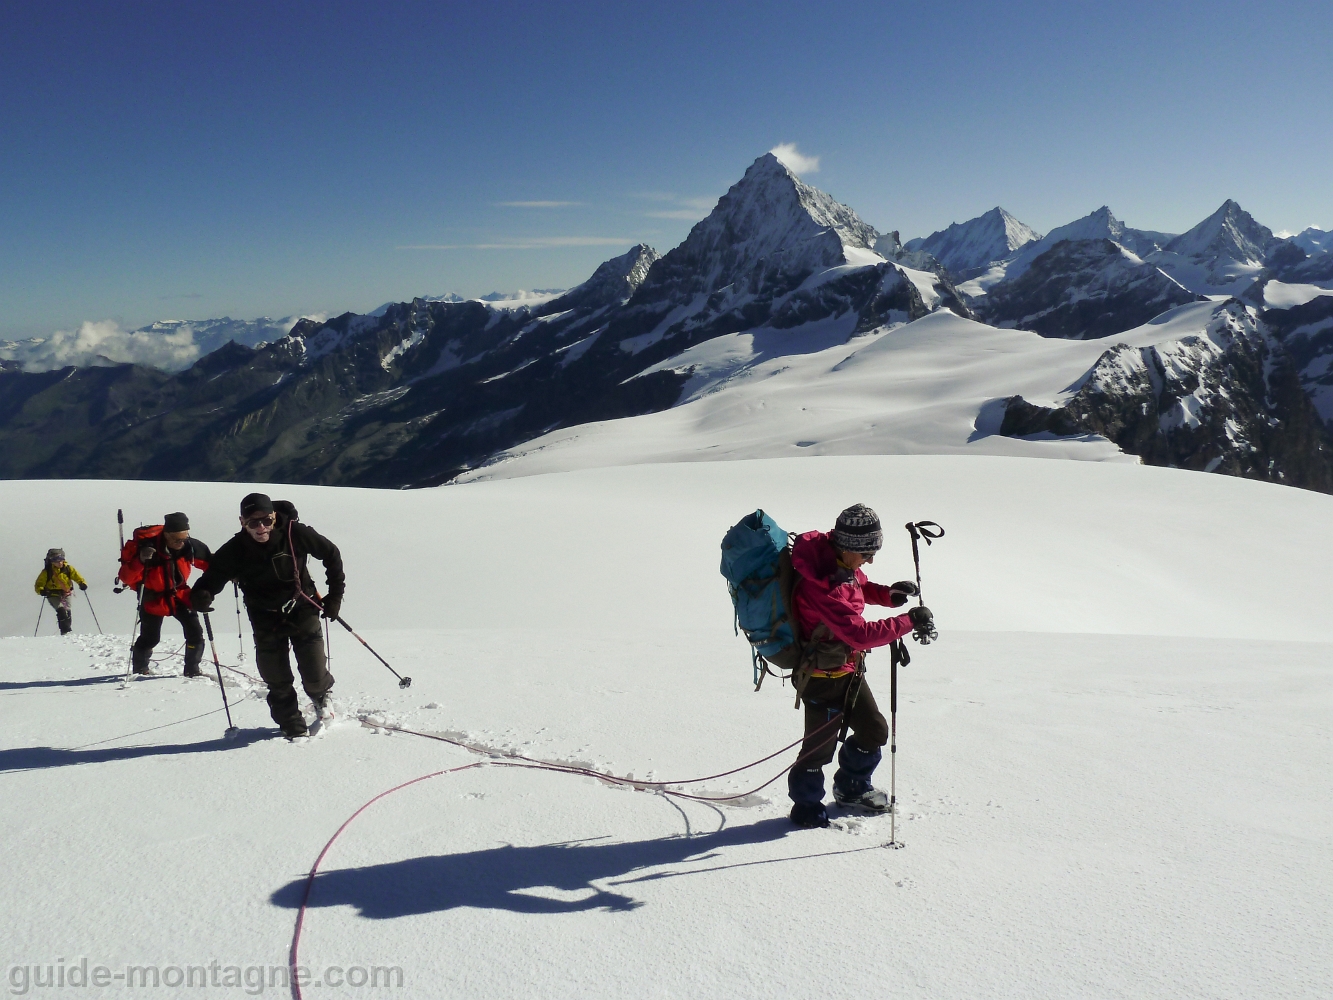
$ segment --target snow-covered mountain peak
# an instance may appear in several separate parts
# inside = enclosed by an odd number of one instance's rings
[[[797,242],[817,237],[824,230],[833,230],[844,245],[861,249],[872,249],[878,236],[876,230],[861,220],[854,210],[804,182],[772,153],[766,153],[752,164],[741,179],[723,196],[712,214],[695,227],[696,231],[709,223],[722,223],[732,228],[740,239],[785,250]]]
[[[1007,271],[1007,278],[1013,278],[1023,273],[1035,259],[1062,241],[1103,240],[1113,241],[1140,257],[1159,249],[1169,238],[1168,234],[1132,229],[1116,218],[1108,206],[1104,205],[1088,215],[1053,230],[1041,239],[1027,244],[1017,253]]]
[[[1293,238],[1291,241],[1311,255],[1318,253],[1333,252],[1333,232],[1325,231],[1313,226],[1307,228]]]
[[[568,309],[580,306],[598,306],[622,303],[628,300],[644,281],[651,267],[661,256],[655,249],[645,244],[639,244],[623,254],[606,261],[599,266],[590,278],[553,301],[552,309]]]
[[[1041,238],[1041,235],[998,206],[980,216],[963,223],[953,223],[944,230],[933,233],[928,237],[911,240],[905,245],[908,251],[924,250],[936,258],[942,265],[955,274],[966,275],[991,263],[1008,257],[1023,246]]]
[[[670,295],[708,293],[733,285],[757,291],[761,288],[792,289],[813,272],[842,265],[881,263],[873,248],[879,234],[850,208],[804,182],[770,152],[757,159],[719,201],[710,215],[695,225],[683,243],[664,256],[660,265],[653,267],[641,291],[641,298],[657,299],[665,292]]]
[[[1234,200],[1228,199],[1211,215],[1187,232],[1177,237],[1166,245],[1165,249],[1182,256],[1196,258],[1227,259],[1248,264],[1262,264],[1268,253],[1280,241],[1269,228],[1259,223]]]

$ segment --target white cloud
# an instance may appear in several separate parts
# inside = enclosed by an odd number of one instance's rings
[[[456,250],[463,249],[486,250],[524,250],[568,247],[621,246],[630,247],[639,241],[629,238],[615,238],[570,236],[568,237],[538,237],[488,243],[421,245],[405,245],[394,247],[398,250]]]
[[[507,201],[496,203],[498,206],[505,207],[528,208],[556,208],[582,205],[582,202],[572,201],[561,201],[535,200],[533,201]]]
[[[46,337],[19,342],[0,353],[22,362],[26,371],[45,371],[72,365],[83,367],[108,362],[149,364],[163,369],[178,370],[187,367],[199,357],[199,348],[195,341],[193,328],[182,326],[168,332],[126,331],[114,320],[84,321],[76,330],[55,332]]]
[[[183,370],[230,341],[250,346],[284,337],[300,319],[327,320],[329,314],[317,313],[274,320],[263,318],[251,321],[223,320],[178,321],[164,320],[142,329],[126,330],[113,320],[85,321],[75,330],[56,331],[50,335],[21,341],[0,343],[0,358],[19,362],[25,371],[38,372],[59,369],[67,366],[86,367],[111,364],[134,363],[173,372]]]
[[[649,198],[654,201],[674,203],[681,207],[669,209],[662,209],[641,213],[645,216],[652,218],[697,221],[708,215],[718,203],[718,196],[684,197],[667,193],[653,193],[635,196]]]
[[[798,175],[819,172],[820,158],[816,156],[808,156],[799,152],[795,143],[781,143],[769,151],[792,171]]]

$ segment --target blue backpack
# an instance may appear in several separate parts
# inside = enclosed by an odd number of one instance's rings
[[[743,631],[752,647],[753,678],[758,692],[765,675],[784,676],[769,669],[770,664],[786,670],[793,670],[801,659],[800,633],[792,609],[792,593],[796,577],[791,562],[789,536],[761,509],[745,517],[727,532],[721,544],[721,569],[733,602],[737,632]]]

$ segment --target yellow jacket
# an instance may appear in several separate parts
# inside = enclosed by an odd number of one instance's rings
[[[72,565],[67,562],[58,570],[47,567],[38,575],[34,587],[35,593],[42,595],[49,591],[69,591],[77,584],[86,584],[85,580]]]

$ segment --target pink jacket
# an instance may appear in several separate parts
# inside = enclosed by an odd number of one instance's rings
[[[837,638],[858,652],[885,645],[909,633],[913,628],[906,614],[868,623],[861,615],[866,603],[888,607],[893,606],[893,594],[889,587],[869,581],[861,570],[851,571],[838,565],[836,553],[826,533],[812,531],[798,536],[792,550],[792,564],[799,576],[794,592],[795,611],[801,627],[802,639],[808,639],[816,626],[822,622]]]

